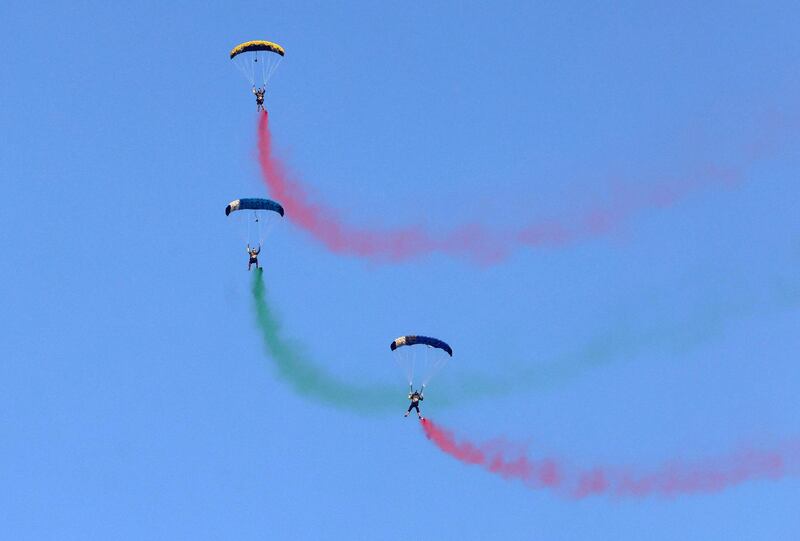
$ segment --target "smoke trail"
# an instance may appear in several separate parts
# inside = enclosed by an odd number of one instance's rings
[[[469,254],[481,261],[488,262],[494,261],[505,255],[497,240],[477,226],[464,226],[440,241],[436,241],[420,228],[410,228],[393,231],[371,231],[354,229],[344,224],[328,209],[308,202],[305,192],[298,182],[291,180],[282,162],[274,156],[270,130],[268,124],[268,112],[259,117],[258,128],[258,157],[264,178],[272,196],[284,206],[288,218],[310,234],[332,252],[391,261],[397,261],[428,253],[443,252]]]
[[[403,403],[391,398],[398,396],[397,389],[358,386],[341,382],[314,363],[306,358],[300,347],[286,340],[281,334],[280,326],[265,299],[265,289],[261,268],[254,273],[252,280],[252,292],[257,318],[257,325],[261,333],[267,351],[275,366],[280,377],[291,385],[297,393],[317,401],[343,409],[366,415],[386,412],[391,408],[400,409]]]
[[[464,225],[437,239],[419,227],[395,230],[357,229],[345,224],[329,209],[310,202],[300,183],[288,173],[283,163],[274,154],[268,114],[266,111],[258,120],[258,158],[264,179],[273,197],[281,202],[287,212],[287,217],[334,253],[390,261],[400,261],[435,253],[469,257],[481,263],[487,264],[499,262],[519,247],[555,247],[569,244],[607,233],[635,214],[649,209],[669,207],[699,189],[715,184],[732,185],[740,179],[738,171],[712,166],[705,167],[689,178],[644,189],[620,185],[613,191],[610,203],[590,208],[569,223],[556,220],[543,220],[515,231],[495,232],[476,224]]]
[[[737,298],[728,297],[720,303],[707,305],[691,314],[684,314],[680,321],[673,323],[658,321],[649,329],[636,328],[629,324],[617,324],[604,333],[589,339],[572,351],[547,359],[536,359],[536,364],[509,365],[506,361],[502,371],[485,374],[465,373],[462,368],[454,373],[451,386],[438,386],[430,391],[431,405],[441,409],[466,401],[505,395],[509,393],[551,389],[595,369],[647,353],[655,359],[655,354],[676,355],[717,337],[732,320],[768,314],[800,305],[800,289],[794,280],[777,281],[776,287],[766,298],[748,297],[739,289]],[[322,366],[307,359],[301,348],[282,337],[279,323],[266,301],[262,275],[260,271],[253,276],[252,289],[258,326],[271,359],[275,362],[279,374],[300,394],[341,409],[371,414],[387,413],[401,405],[395,398],[401,396],[397,388],[353,385],[341,382],[326,372]]]
[[[502,363],[502,374],[466,374],[461,370],[451,389],[436,389],[437,400],[443,399],[450,403],[459,402],[461,397],[486,398],[517,392],[550,389],[583,375],[592,370],[647,354],[652,359],[664,358],[684,353],[722,335],[726,326],[737,320],[766,316],[800,306],[800,285],[792,278],[774,280],[774,286],[762,296],[748,293],[738,288],[736,296],[726,297],[720,301],[702,306],[690,313],[681,312],[681,319],[672,322],[661,318],[646,326],[638,322],[639,316],[631,317],[628,322],[619,322],[600,334],[586,339],[572,350],[555,356],[517,364]],[[499,362],[491,362],[491,366],[501,366]]]
[[[771,450],[749,448],[711,459],[694,462],[672,460],[651,471],[625,466],[597,466],[589,468],[576,468],[554,458],[530,459],[524,451],[501,440],[480,444],[463,439],[459,441],[452,432],[427,419],[420,422],[426,437],[443,452],[466,464],[479,466],[488,471],[509,480],[518,480],[533,489],[549,489],[569,498],[583,498],[594,495],[605,495],[615,497],[641,498],[651,496],[674,497],[679,495],[718,492],[745,482],[763,479],[775,480],[790,475],[796,475],[800,454],[800,444],[796,442]]]

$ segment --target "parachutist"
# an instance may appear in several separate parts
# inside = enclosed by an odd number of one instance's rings
[[[256,88],[254,85],[252,91],[256,97],[257,107],[257,112],[265,111],[264,103],[265,87]]]
[[[257,267],[255,268],[260,269],[257,256],[260,254],[261,248],[260,244],[257,249],[253,247],[251,250],[249,242],[247,246],[247,251],[249,255],[248,271],[250,271],[253,264]]]
[[[230,58],[243,74],[252,86],[252,92],[256,96],[258,112],[265,111],[264,103],[264,96],[267,85],[271,76],[280,63],[286,53],[283,47],[276,43],[262,40],[253,40],[236,45],[230,52]]]
[[[420,391],[413,390],[413,386],[410,385],[410,390],[414,391],[408,394],[408,398],[411,402],[410,406],[404,416],[407,417],[412,410],[415,409],[417,413],[419,419],[422,420],[423,418],[420,413],[419,404],[420,401],[424,400],[423,392],[424,392],[424,384],[423,387],[423,391]]]

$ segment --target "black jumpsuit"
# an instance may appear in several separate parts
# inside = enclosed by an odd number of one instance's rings
[[[408,395],[409,400],[411,400],[411,403],[406,413],[410,413],[412,409],[415,409],[419,416],[420,414],[419,405],[419,401],[424,400],[424,398],[419,392],[415,392]]]

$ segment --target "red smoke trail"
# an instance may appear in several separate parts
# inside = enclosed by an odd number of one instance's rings
[[[287,217],[320,241],[332,252],[386,260],[397,261],[425,254],[439,252],[468,254],[483,262],[491,262],[504,257],[502,244],[478,226],[464,226],[440,240],[433,239],[424,231],[418,228],[411,228],[392,231],[357,230],[344,224],[328,209],[309,202],[302,187],[295,181],[291,180],[282,162],[274,156],[268,121],[268,112],[259,117],[258,130],[258,157],[263,175],[271,194],[285,208]]]
[[[765,479],[778,479],[796,471],[800,454],[800,445],[793,444],[777,450],[768,451],[748,449],[713,459],[691,463],[671,461],[650,472],[642,472],[630,467],[599,466],[588,469],[572,468],[553,458],[533,460],[525,456],[525,452],[502,441],[485,444],[478,444],[456,439],[452,432],[427,419],[420,422],[425,434],[440,450],[466,464],[479,466],[502,477],[521,481],[532,488],[548,488],[570,498],[582,498],[593,495],[639,498],[650,496],[674,497],[678,495],[717,492],[750,480]]]
[[[264,179],[272,196],[282,204],[287,212],[287,217],[309,233],[333,252],[381,260],[398,261],[434,253],[468,256],[481,263],[494,263],[503,259],[512,251],[520,247],[557,247],[605,234],[636,213],[649,209],[668,207],[699,189],[714,184],[730,185],[738,180],[736,171],[712,167],[697,172],[693,178],[638,190],[631,186],[618,186],[612,195],[612,201],[605,205],[598,205],[585,211],[568,225],[557,220],[544,220],[511,232],[492,232],[479,225],[464,225],[438,238],[418,227],[394,230],[357,229],[345,224],[328,208],[310,202],[299,182],[290,176],[284,164],[274,155],[268,113],[259,116],[258,129],[258,157]]]

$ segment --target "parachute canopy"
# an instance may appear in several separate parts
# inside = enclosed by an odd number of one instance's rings
[[[284,48],[274,42],[256,40],[242,43],[233,48],[230,53],[230,57],[253,86],[265,87],[285,54]]]
[[[452,349],[448,344],[441,340],[435,338],[424,336],[417,336],[412,335],[408,336],[402,336],[394,340],[390,345],[391,350],[394,351],[398,348],[404,346],[408,346],[417,344],[421,344],[440,349],[448,353],[448,355],[452,357],[453,353]]]
[[[247,52],[262,51],[267,51],[275,53],[281,56],[285,56],[285,50],[279,45],[275,43],[267,41],[255,40],[242,43],[233,48],[230,54],[230,58],[232,59],[239,54]]]
[[[277,212],[280,216],[284,216],[284,209],[280,204],[272,200],[263,198],[246,198],[234,200],[227,205],[225,211],[226,216],[231,214],[233,212],[241,210],[265,210]]]

